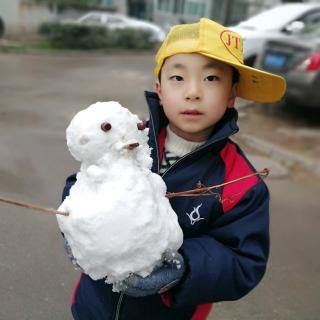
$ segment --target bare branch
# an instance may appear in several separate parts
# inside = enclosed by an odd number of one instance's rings
[[[0,202],[2,202],[18,206],[34,210],[43,212],[45,213],[62,215],[66,216],[70,215],[66,212],[62,212],[49,208],[45,208],[31,204],[22,202],[7,198],[1,197],[0,198]]]
[[[204,196],[217,195],[210,190],[221,188],[219,187],[221,187],[249,178],[253,176],[259,176],[262,178],[266,178],[268,175],[270,171],[267,167],[262,170],[246,176],[240,177],[236,179],[220,184],[212,186],[207,187],[202,185],[200,181],[199,183],[198,181],[197,188],[190,190],[179,192],[169,192],[166,194],[167,198],[171,198],[180,196],[184,197],[189,196]]]

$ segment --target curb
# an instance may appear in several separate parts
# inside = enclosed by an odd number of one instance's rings
[[[259,138],[253,137],[246,134],[242,134],[238,133],[237,138],[250,147],[256,150],[266,154],[272,158],[272,159],[277,160],[284,164],[286,166],[292,166],[293,164],[297,164],[314,174],[318,177],[320,177],[320,165],[314,161],[310,159],[278,146],[268,142]]]

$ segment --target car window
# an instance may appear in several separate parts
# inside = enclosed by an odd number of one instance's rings
[[[315,11],[317,12],[312,12],[306,15],[301,19],[299,20],[302,21],[304,23],[305,27],[305,29],[313,29],[314,26],[320,23],[320,11]]]
[[[87,24],[100,24],[101,22],[101,16],[99,15],[88,15],[90,16],[85,17],[82,19],[82,23]]]
[[[320,37],[320,21],[319,21],[316,23],[310,24],[305,27],[302,31],[301,33],[302,35],[311,36],[316,36]]]
[[[122,23],[125,21],[119,17],[108,17],[108,22],[114,24]]]

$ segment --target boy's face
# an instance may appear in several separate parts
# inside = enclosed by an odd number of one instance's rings
[[[226,64],[196,53],[187,54],[177,54],[166,59],[161,70],[161,82],[156,82],[156,89],[165,113],[168,119],[171,130],[181,137],[188,140],[198,142],[206,140],[210,134],[214,126],[222,117],[228,107],[233,107],[235,99],[235,85],[232,85],[232,67]]]

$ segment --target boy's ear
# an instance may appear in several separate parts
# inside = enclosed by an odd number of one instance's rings
[[[159,81],[156,81],[155,86],[155,90],[158,95],[159,99],[160,105],[162,105],[162,98],[161,85]]]
[[[235,101],[237,94],[236,96],[237,83],[235,83],[235,85],[234,83],[230,92],[230,95],[228,103],[228,108],[233,108],[235,103]]]

